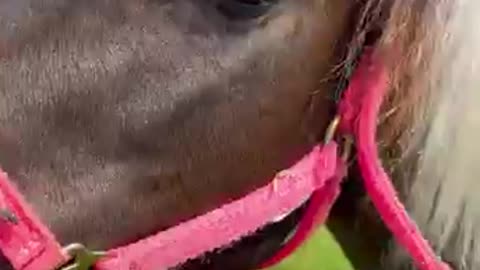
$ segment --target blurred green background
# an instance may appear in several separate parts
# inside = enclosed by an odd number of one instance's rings
[[[329,230],[325,227],[321,227],[299,250],[279,265],[268,270],[352,270],[354,269],[341,248]]]
[[[351,222],[342,221],[337,219],[332,219],[327,223],[328,225],[319,228],[295,253],[280,264],[268,270],[367,270],[382,269],[379,258],[381,257],[382,252],[387,246],[384,238],[380,237],[382,232],[374,226],[356,226]],[[342,243],[344,249],[338,244]]]

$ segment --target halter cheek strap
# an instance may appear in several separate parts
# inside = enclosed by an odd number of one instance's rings
[[[376,141],[377,121],[380,108],[388,87],[388,77],[386,71],[381,62],[376,60],[374,55],[368,55],[364,58],[342,100],[339,107],[339,112],[343,120],[340,128],[343,133],[353,134],[356,140],[357,158],[364,185],[369,196],[384,222],[400,245],[405,248],[418,268],[424,270],[442,270],[450,269],[435,254],[430,246],[404,208],[398,197],[391,180],[383,168],[378,153]]]

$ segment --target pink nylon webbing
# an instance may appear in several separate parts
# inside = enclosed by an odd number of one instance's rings
[[[307,239],[316,228],[324,223],[328,217],[331,208],[340,194],[340,184],[345,175],[346,169],[344,161],[338,158],[338,160],[336,172],[333,178],[329,181],[320,189],[314,192],[311,197],[310,201],[304,215],[298,225],[296,231],[291,239],[271,258],[262,264],[260,268],[267,268],[278,264],[295,252]]]
[[[324,186],[325,182],[333,177],[335,173],[337,158],[337,145],[332,142],[324,146],[318,146],[290,169],[280,172],[272,183],[251,193],[245,197],[206,214],[176,226],[168,230],[130,245],[110,251],[108,255],[96,265],[96,270],[157,270],[172,267],[220,247],[228,245],[254,232],[268,223],[276,217],[289,212],[296,208],[316,190]]]
[[[436,257],[433,251],[405,210],[399,200],[391,182],[384,170],[378,156],[375,140],[377,121],[381,103],[388,88],[388,80],[383,62],[373,58],[373,52],[367,50],[354,74],[339,106],[339,113],[341,121],[340,126],[341,133],[355,135],[358,153],[358,160],[367,191],[384,221],[401,245],[405,247],[418,267],[423,270],[441,270],[450,268]],[[314,194],[307,211],[292,239],[284,245],[282,249],[262,266],[269,267],[279,263],[294,252],[304,241],[315,226],[311,219],[317,216],[324,218],[329,210],[324,211],[324,202],[330,203],[329,209],[336,199],[328,200],[329,196],[337,196],[336,191],[326,194],[324,189]],[[319,194],[326,199],[317,198]]]
[[[18,222],[8,222],[0,220],[0,249],[16,270],[52,270],[52,268],[61,264],[66,259],[62,253],[61,248],[52,234],[40,221],[9,180],[6,174],[0,171],[0,209],[7,209],[14,214]]]
[[[399,199],[391,181],[382,166],[378,153],[376,142],[377,119],[383,99],[388,88],[388,76],[382,61],[375,60],[375,55],[370,52],[364,56],[353,77],[350,86],[346,91],[339,107],[339,112],[342,118],[341,131],[350,134],[354,135],[357,148],[357,159],[366,190],[381,217],[396,239],[408,252],[419,269],[426,270],[450,269],[435,254],[430,246],[408,214]]]

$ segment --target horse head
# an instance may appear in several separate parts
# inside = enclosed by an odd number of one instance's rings
[[[474,90],[479,69],[475,52],[479,39],[474,30],[476,1],[403,1],[371,0],[357,1],[291,0],[101,0],[97,1],[49,0],[4,0],[0,5],[0,166],[62,245],[79,241],[94,250],[104,250],[127,244],[192,219],[240,198],[265,185],[280,171],[291,166],[322,140],[335,111],[339,92],[346,87],[365,47],[373,47],[384,63],[389,77],[389,87],[379,120],[378,144],[384,165],[391,174],[403,202],[436,251],[457,269],[474,269],[479,266],[477,244],[480,212],[476,209],[475,162],[478,148],[472,143],[479,130],[475,105],[478,95]],[[253,269],[278,249],[301,218],[303,205],[284,218],[239,242],[200,259],[184,263],[178,269]],[[345,191],[331,216],[350,223],[371,212],[362,210],[363,190],[357,195],[348,190],[362,186],[355,178],[359,170],[351,165]],[[379,247],[378,256],[386,252],[388,269],[401,269],[410,262],[398,247]],[[366,220],[366,226],[381,232],[385,228],[375,218]],[[376,234],[385,243],[391,236]]]

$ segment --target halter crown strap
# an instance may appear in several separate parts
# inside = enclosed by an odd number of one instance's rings
[[[388,79],[387,72],[383,64],[372,51],[368,51],[364,56],[353,77],[350,85],[347,89],[339,107],[339,112],[342,118],[340,129],[344,133],[353,134],[356,142],[358,165],[368,194],[384,222],[396,239],[408,252],[418,268],[422,270],[445,270],[450,268],[435,255],[429,244],[423,236],[413,220],[409,216],[399,199],[391,181],[381,164],[375,139],[377,128],[377,120],[382,102],[388,88]]]

